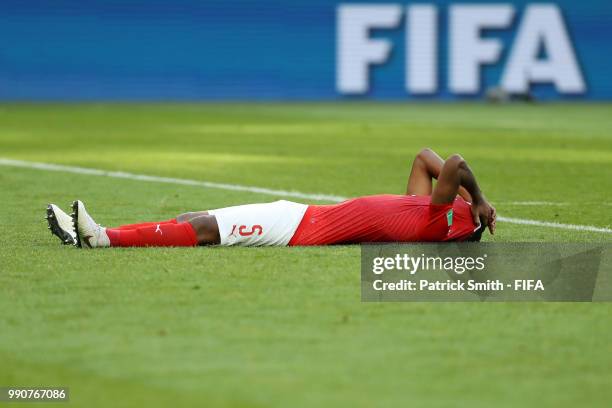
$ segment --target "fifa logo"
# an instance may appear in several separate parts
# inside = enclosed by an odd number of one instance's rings
[[[580,94],[586,92],[587,88],[560,8],[554,4],[528,4],[518,18],[516,8],[511,4],[452,4],[445,15],[448,27],[447,49],[439,50],[440,37],[439,8],[433,4],[417,4],[404,7],[398,4],[342,4],[337,8],[336,73],[336,87],[340,94],[364,94],[369,91],[371,68],[387,63],[395,45],[385,37],[383,31],[373,39],[371,30],[393,30],[405,22],[405,62],[404,89],[410,94],[420,95],[434,94],[440,90],[439,72],[440,54],[446,53],[448,63],[446,80],[449,91],[454,94],[472,95],[481,92],[481,67],[499,63],[505,47],[508,47],[508,56],[498,82],[505,91],[518,94],[527,93],[533,84],[551,84],[559,94]],[[518,23],[513,42],[505,45],[495,34],[483,35],[484,30],[509,30],[515,21]]]

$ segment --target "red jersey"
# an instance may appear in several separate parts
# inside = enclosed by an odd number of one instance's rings
[[[332,205],[310,205],[307,210],[289,244],[294,246],[301,245],[319,245],[376,242],[401,242],[465,240],[470,237],[477,228],[472,219],[470,204],[458,196],[452,204],[435,205],[431,203],[431,196],[397,195],[376,195],[357,198]]]

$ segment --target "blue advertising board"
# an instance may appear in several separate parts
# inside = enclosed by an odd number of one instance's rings
[[[401,2],[386,1],[274,0],[96,0],[86,1],[64,0],[31,1],[3,0],[0,4],[0,100],[254,100],[421,99],[425,100],[479,98],[490,88],[499,87],[514,93],[530,93],[541,99],[612,100],[612,3],[608,0],[510,1],[439,1]]]

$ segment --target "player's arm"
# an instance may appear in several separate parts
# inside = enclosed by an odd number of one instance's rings
[[[418,153],[414,160],[408,182],[407,190],[406,194],[411,195],[432,195],[432,179],[438,179],[444,163],[443,159],[431,149],[425,148]],[[472,198],[466,189],[460,186],[458,193],[462,198],[469,202],[472,202]]]
[[[460,188],[464,188],[469,193],[472,198],[472,213],[475,224],[482,224],[488,227],[492,235],[494,233],[496,225],[496,209],[488,203],[481,191],[474,175],[464,159],[459,155],[456,154],[449,157],[444,163],[440,172],[437,184],[432,193],[432,204],[448,204],[453,202]]]

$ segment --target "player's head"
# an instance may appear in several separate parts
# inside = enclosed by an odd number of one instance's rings
[[[471,236],[466,239],[466,242],[478,242],[481,240],[482,234],[486,228],[486,226],[482,222],[480,226],[476,231],[473,232]]]

